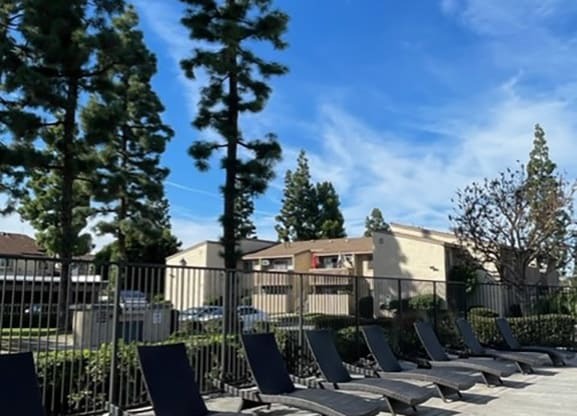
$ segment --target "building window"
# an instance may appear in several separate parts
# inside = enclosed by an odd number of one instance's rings
[[[280,259],[262,260],[262,265],[264,269],[269,270],[278,270],[283,271],[292,269],[292,259],[288,258],[290,259]]]
[[[11,270],[13,266],[14,262],[13,259],[1,258],[0,259],[0,270]]]
[[[263,294],[270,295],[286,295],[288,294],[290,290],[290,286],[274,285],[272,286],[262,286],[261,289]]]

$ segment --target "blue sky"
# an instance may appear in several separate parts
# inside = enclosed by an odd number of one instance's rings
[[[306,149],[314,181],[331,180],[340,195],[349,236],[361,235],[365,217],[373,207],[380,207],[388,221],[447,230],[452,197],[456,189],[529,157],[534,123],[540,123],[546,131],[553,158],[569,177],[576,178],[577,84],[577,3],[573,0],[448,0],[432,1],[332,0],[277,0],[277,6],[289,14],[288,49],[279,53],[260,47],[261,54],[290,66],[289,74],[272,82],[274,92],[265,111],[242,120],[245,137],[261,137],[268,132],[277,133],[284,149],[284,160],[278,167],[278,176],[265,196],[258,199],[255,220],[260,238],[275,238],[274,217],[280,208],[284,171],[294,167],[298,150]],[[179,21],[183,8],[178,0],[136,0],[147,44],[157,54],[159,71],[153,83],[166,108],[165,119],[177,132],[163,159],[172,172],[166,184],[174,231],[185,245],[220,235],[217,219],[223,209],[218,187],[224,178],[216,160],[209,174],[196,171],[186,151],[194,139],[203,136],[189,125],[195,114],[199,88],[204,84],[202,74],[195,82],[184,78],[178,63],[194,46]],[[30,232],[28,226],[10,217],[5,223],[8,231]]]

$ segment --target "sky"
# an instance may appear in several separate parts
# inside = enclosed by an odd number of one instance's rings
[[[276,239],[274,220],[281,206],[284,173],[295,168],[298,151],[307,151],[313,181],[332,181],[340,197],[348,236],[362,236],[365,218],[373,207],[381,208],[386,221],[444,230],[450,227],[448,217],[456,190],[528,159],[535,123],[545,128],[552,158],[567,178],[577,179],[577,140],[573,137],[577,130],[577,5],[574,0],[440,0],[436,1],[328,0],[277,0],[275,5],[290,16],[286,51],[275,51],[259,45],[256,50],[262,57],[279,61],[291,68],[289,74],[271,81],[273,92],[264,112],[242,118],[244,137],[261,138],[270,132],[276,133],[283,148],[283,161],[277,165],[277,176],[266,194],[257,199],[254,219],[259,239]],[[177,0],[135,0],[146,42],[159,61],[154,86],[166,108],[164,120],[176,130],[162,161],[172,171],[165,184],[171,210],[173,233],[187,246],[203,240],[219,238],[221,230],[217,220],[224,206],[218,190],[225,176],[216,157],[209,173],[198,172],[187,152],[193,140],[208,136],[190,126],[196,112],[200,89],[206,82],[201,73],[195,81],[185,78],[178,63],[189,55],[195,45],[179,22],[184,6]],[[0,219],[0,230],[33,234],[31,227],[14,216]],[[97,248],[110,240],[106,237],[96,237]]]

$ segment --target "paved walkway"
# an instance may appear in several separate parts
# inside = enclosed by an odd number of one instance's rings
[[[542,368],[538,370],[539,374],[528,375],[516,374],[506,379],[504,387],[487,387],[480,383],[464,393],[464,400],[458,400],[446,403],[435,397],[429,400],[419,407],[419,416],[450,416],[459,414],[477,416],[497,416],[501,415],[522,416],[558,416],[577,415],[577,359],[574,359],[570,367],[560,368]],[[273,406],[269,409],[261,408],[245,413],[257,413],[263,416],[309,416],[310,413],[298,411],[281,406]],[[207,403],[211,410],[226,411],[235,411],[239,403],[238,399],[229,398],[210,399]]]

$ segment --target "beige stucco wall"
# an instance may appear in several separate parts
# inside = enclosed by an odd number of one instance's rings
[[[442,242],[424,237],[395,235],[390,233],[378,233],[373,234],[374,244],[373,267],[375,279],[372,283],[375,315],[383,315],[381,307],[396,299],[413,297],[418,294],[433,293],[434,287],[432,281],[439,282],[445,282],[446,276],[446,269],[445,248]],[[441,298],[445,296],[444,284],[437,283],[437,293]],[[401,281],[400,288],[398,279],[410,279]],[[421,282],[417,280],[427,280],[427,282]]]
[[[181,310],[195,306],[201,306],[217,299],[224,293],[225,272],[217,269],[224,269],[224,261],[221,255],[222,247],[219,243],[207,241],[168,258],[166,262],[168,266],[176,266],[169,269],[165,281],[165,299],[170,300],[176,309]],[[255,240],[243,240],[240,244],[240,249],[244,253],[264,248],[274,244],[270,242]],[[251,276],[243,273],[238,273],[237,278],[241,296],[250,291],[253,285]],[[186,262],[184,268],[181,263],[182,259]],[[242,262],[237,269],[242,271]],[[204,269],[193,269],[196,267]]]
[[[423,239],[411,238],[399,236],[387,233],[375,233],[373,237],[375,250],[373,259],[374,275],[380,277],[408,278],[434,280],[444,281],[446,276],[445,263],[445,248],[440,242]]]

